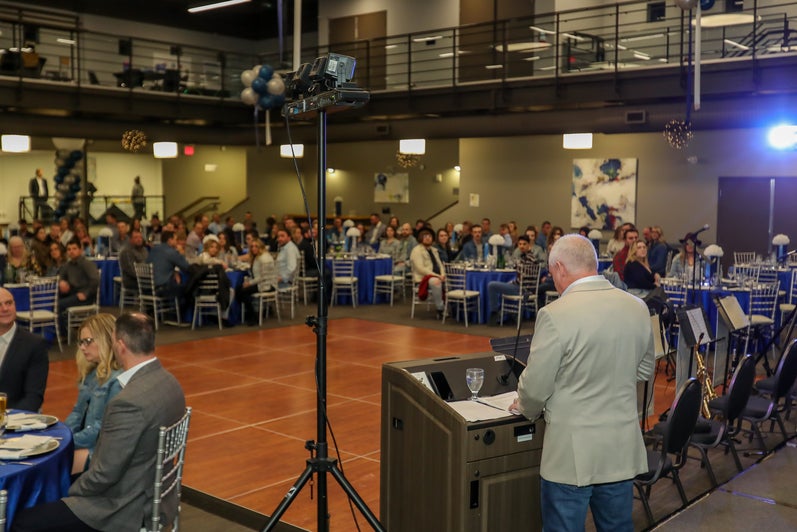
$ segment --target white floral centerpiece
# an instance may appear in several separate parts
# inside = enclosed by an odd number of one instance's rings
[[[705,248],[703,253],[707,260],[705,268],[705,274],[706,282],[715,287],[719,282],[721,278],[721,268],[719,259],[724,256],[724,250],[719,246],[715,244],[711,244]]]
[[[724,256],[724,252],[722,248],[715,244],[711,244],[705,248],[704,252],[704,256],[710,259],[719,258]]]
[[[355,226],[356,225],[354,221],[350,219],[348,219],[343,222],[343,227],[346,228],[351,228]]]
[[[788,256],[787,248],[790,243],[790,240],[788,236],[784,234],[778,234],[773,237],[772,243],[776,248],[775,252],[776,256],[778,262],[782,263],[786,261]]]
[[[108,227],[104,227],[99,230],[97,240],[97,248],[96,250],[98,258],[102,258],[106,253],[106,252],[110,252],[111,243],[111,239],[113,235],[112,229]]]
[[[360,229],[353,227],[354,221],[348,220],[344,223],[344,227],[346,227],[346,222],[351,222],[353,226],[349,226],[346,232],[346,251],[349,252],[354,251],[356,241],[361,235]]]

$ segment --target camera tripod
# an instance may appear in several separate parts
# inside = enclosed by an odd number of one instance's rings
[[[375,531],[384,531],[384,528],[340,470],[335,459],[328,456],[328,446],[326,430],[326,386],[327,382],[326,357],[326,345],[328,318],[327,288],[325,274],[326,270],[325,231],[326,211],[325,207],[326,193],[326,125],[327,111],[320,109],[318,113],[318,210],[319,228],[316,255],[319,273],[318,317],[309,317],[306,321],[307,325],[312,327],[317,338],[316,346],[317,402],[316,414],[317,420],[317,440],[306,442],[305,448],[311,452],[311,457],[306,462],[306,467],[272,514],[263,531],[270,531],[278,524],[281,517],[308,481],[315,475],[318,489],[317,508],[318,532],[329,531],[328,507],[327,474],[331,474]]]

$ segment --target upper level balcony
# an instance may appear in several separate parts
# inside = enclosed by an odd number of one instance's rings
[[[797,69],[797,40],[793,27],[797,3],[759,0],[746,8],[726,12],[718,6],[702,14],[699,28],[694,14],[662,2],[630,2],[508,20],[306,48],[300,53],[304,63],[331,51],[354,56],[358,62],[354,82],[372,93],[370,104],[358,111],[341,114],[329,140],[367,138],[377,135],[399,135],[421,126],[427,137],[549,132],[578,128],[606,132],[661,128],[666,121],[684,116],[699,55],[703,109],[694,127],[732,127],[749,123],[765,104],[793,100]],[[6,128],[35,135],[62,134],[67,123],[72,136],[115,138],[123,126],[141,125],[184,141],[239,143],[251,143],[252,108],[240,103],[240,73],[256,64],[283,66],[277,54],[240,52],[143,39],[82,30],[79,16],[0,6],[0,105],[5,113]],[[475,117],[481,119],[478,131],[463,125]],[[630,125],[626,111],[645,119]],[[753,104],[738,105],[754,96]]]

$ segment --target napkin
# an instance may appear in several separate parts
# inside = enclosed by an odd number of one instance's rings
[[[38,430],[47,428],[47,424],[43,422],[40,416],[28,414],[13,414],[8,416],[7,426],[5,427],[9,430],[22,431]]]
[[[0,446],[0,459],[13,460],[24,458],[36,453],[40,449],[50,444],[50,442],[54,441],[52,437],[29,435],[25,435],[18,438],[9,438],[4,440]]]

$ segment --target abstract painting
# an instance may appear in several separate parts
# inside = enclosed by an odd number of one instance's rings
[[[374,181],[374,202],[379,203],[409,203],[409,174],[405,173],[387,173],[381,172],[375,174]]]
[[[571,227],[575,228],[585,226],[605,230],[612,230],[626,222],[635,223],[637,168],[637,159],[633,158],[616,159],[573,159],[571,215]]]

